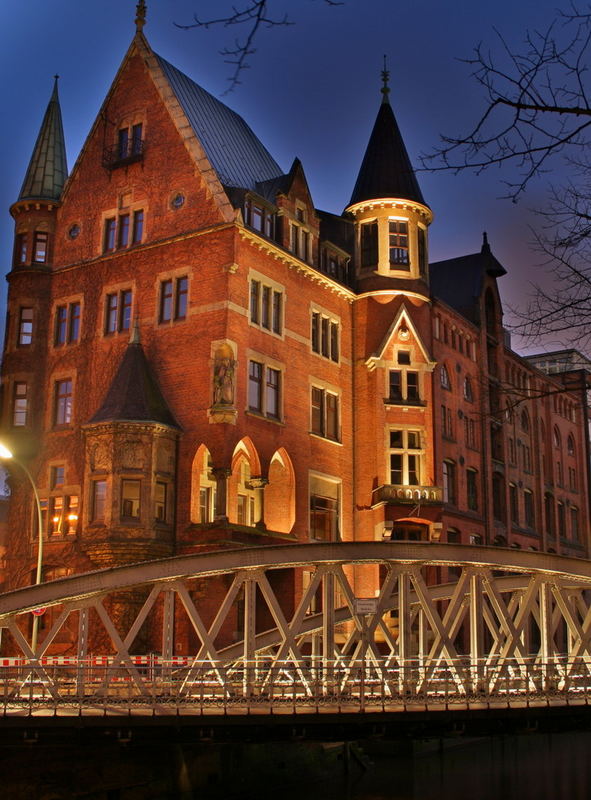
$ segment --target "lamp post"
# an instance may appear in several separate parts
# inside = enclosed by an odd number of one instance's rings
[[[40,584],[42,580],[43,548],[43,525],[41,504],[37,488],[30,472],[26,465],[14,456],[12,452],[4,445],[0,442],[0,459],[11,460],[15,462],[25,473],[32,487],[35,500],[37,514],[38,534],[38,549],[36,579],[36,585]],[[37,648],[39,617],[34,615],[33,622],[31,644],[31,648],[34,654]]]

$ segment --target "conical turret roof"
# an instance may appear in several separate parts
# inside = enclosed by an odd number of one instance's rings
[[[356,182],[349,206],[363,201],[384,198],[399,198],[418,202],[425,205],[423,197],[411,163],[386,91],[375,122]]]
[[[64,135],[57,86],[57,76],[56,76],[53,90],[37,139],[22,187],[19,196],[18,200],[47,200],[58,201],[68,175]]]
[[[150,367],[142,347],[135,335],[127,349],[100,408],[92,418],[91,423],[114,421],[136,421],[160,423],[177,428],[179,427],[164,398]]]

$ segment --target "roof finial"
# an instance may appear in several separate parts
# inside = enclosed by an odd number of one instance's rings
[[[136,33],[141,33],[145,24],[146,20],[146,5],[145,0],[139,0],[136,6],[136,16],[135,20],[136,28]]]
[[[487,233],[485,230],[483,233],[483,240],[481,250],[482,253],[490,253],[490,246],[488,240]]]
[[[58,81],[60,76],[57,74],[54,75],[54,79],[53,96],[57,98],[58,88]]]
[[[384,65],[381,74],[383,85],[381,89],[381,92],[383,96],[382,103],[388,103],[389,99],[388,97],[390,90],[388,83],[389,77],[389,70],[387,70],[387,58],[384,54]]]
[[[132,330],[129,342],[129,344],[141,344],[140,338],[139,321],[139,309],[135,315],[133,323]]]

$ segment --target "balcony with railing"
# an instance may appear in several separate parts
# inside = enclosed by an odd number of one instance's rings
[[[385,502],[391,504],[409,504],[413,505],[422,504],[443,504],[443,490],[441,487],[427,486],[385,485],[376,488],[373,493],[373,503]]]
[[[118,143],[109,147],[105,147],[103,151],[103,159],[102,164],[106,169],[111,170],[131,164],[143,160],[145,151],[145,140],[141,139],[133,139],[131,138],[127,141]]]

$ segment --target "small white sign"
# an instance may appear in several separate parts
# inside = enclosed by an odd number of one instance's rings
[[[354,606],[355,614],[358,616],[368,615],[376,613],[378,606],[378,599],[374,597],[375,598],[355,598]]]

